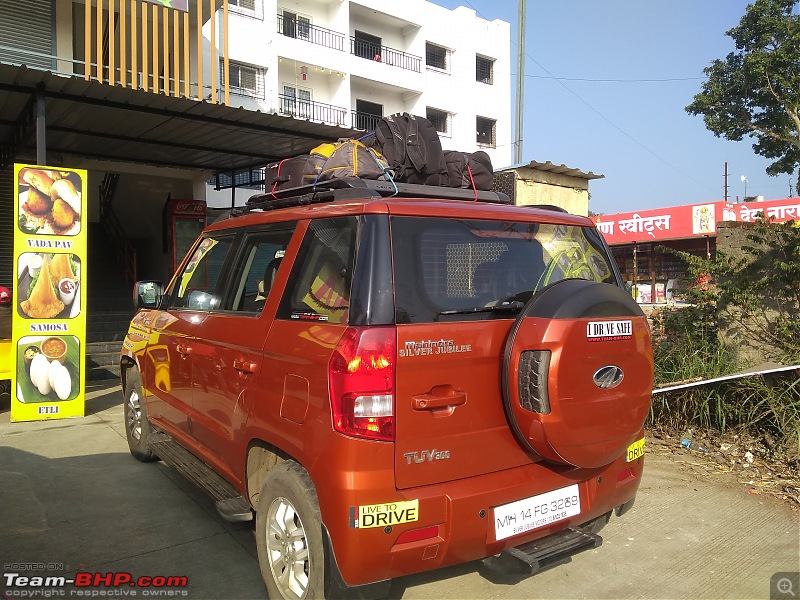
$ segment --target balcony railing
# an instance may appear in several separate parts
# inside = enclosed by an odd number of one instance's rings
[[[367,131],[374,130],[377,124],[383,117],[368,113],[353,111],[352,114],[352,128]]]
[[[309,120],[325,124],[345,127],[346,109],[339,107],[310,100],[305,100],[282,94],[279,97],[280,113],[286,115],[290,115],[296,118]]]
[[[391,48],[356,38],[351,35],[350,42],[350,53],[356,56],[408,70],[416,72],[421,72],[421,57],[410,54]]]
[[[307,21],[300,19],[285,19],[282,14],[278,14],[277,18],[278,34],[307,41],[314,44],[341,51],[344,51],[345,37],[343,34],[313,25]]]

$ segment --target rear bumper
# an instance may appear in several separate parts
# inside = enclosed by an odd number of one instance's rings
[[[415,521],[380,527],[354,528],[351,520],[346,528],[325,516],[323,507],[323,517],[330,532],[336,562],[344,582],[351,586],[386,580],[409,574],[485,558],[564,530],[569,527],[577,528],[616,510],[618,515],[624,514],[630,507],[638,489],[643,468],[643,457],[629,463],[622,456],[612,464],[599,469],[565,469],[546,463],[537,463],[458,481],[399,491],[395,497],[381,502],[398,502],[418,501],[418,515]],[[494,509],[499,506],[569,486],[578,484],[581,513],[498,541],[495,533]],[[348,504],[349,515],[353,515],[353,507],[371,504],[358,498],[370,498],[364,490],[339,489],[341,499]],[[398,539],[403,533],[414,530],[426,530],[421,540],[405,541]],[[341,505],[336,511],[341,515],[345,508]]]

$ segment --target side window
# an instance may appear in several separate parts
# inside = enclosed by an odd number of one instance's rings
[[[248,235],[242,243],[242,249],[233,272],[231,291],[223,301],[222,309],[257,314],[262,311],[272,287],[276,275],[294,231],[295,224],[283,224],[270,230]]]
[[[278,314],[278,318],[329,322],[334,323],[347,323],[349,316],[349,304],[355,248],[357,221],[352,216],[315,220],[310,224],[293,267]]]
[[[220,297],[217,288],[224,264],[232,246],[233,236],[217,238],[206,238],[197,247],[181,273],[177,277],[169,294],[168,309],[217,310],[220,306]]]

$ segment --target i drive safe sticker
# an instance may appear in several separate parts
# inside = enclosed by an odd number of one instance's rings
[[[587,323],[587,341],[591,342],[602,341],[609,341],[628,340],[632,338],[632,320],[622,320],[620,321],[604,321],[600,322],[592,321]]]
[[[418,500],[406,501],[382,504],[355,506],[350,507],[350,528],[364,528],[383,527],[416,521],[419,519]]]

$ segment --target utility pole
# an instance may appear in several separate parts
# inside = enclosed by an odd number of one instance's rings
[[[727,204],[728,200],[728,165],[727,160],[724,164],[724,200]]]
[[[525,38],[526,26],[525,20],[526,8],[526,0],[518,0],[518,62],[517,69],[516,102],[515,145],[514,162],[518,165],[523,163],[523,126],[524,92]]]

